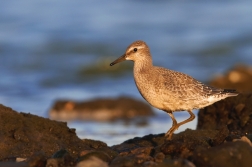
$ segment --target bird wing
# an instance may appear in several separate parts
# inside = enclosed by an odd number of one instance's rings
[[[192,77],[183,73],[170,70],[169,69],[169,73],[164,73],[160,76],[164,78],[163,79],[164,86],[167,87],[170,92],[169,94],[174,96],[174,98],[178,98],[181,100],[195,100],[213,95],[220,94],[225,91],[223,90],[225,89],[220,89],[209,86],[206,85],[198,81]]]

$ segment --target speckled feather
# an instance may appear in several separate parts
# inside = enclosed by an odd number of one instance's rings
[[[185,74],[160,67],[153,66],[153,67],[143,71],[134,70],[134,78],[138,89],[141,94],[150,104],[159,109],[167,111],[175,111],[190,110],[204,107],[227,97],[237,95],[237,93],[233,93],[222,89],[215,88],[208,86]],[[136,65],[134,69],[138,68]]]

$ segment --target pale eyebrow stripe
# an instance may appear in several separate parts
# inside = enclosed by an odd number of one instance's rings
[[[130,50],[133,50],[135,48],[141,49],[146,47],[142,46],[137,46],[133,47],[134,46],[130,47],[129,51]]]

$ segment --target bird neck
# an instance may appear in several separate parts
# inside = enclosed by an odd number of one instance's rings
[[[134,63],[134,72],[143,72],[147,71],[151,69],[153,65],[152,63],[152,59],[144,59],[146,60],[142,60],[136,61]]]

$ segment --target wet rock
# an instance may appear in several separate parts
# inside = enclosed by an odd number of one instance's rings
[[[226,74],[215,77],[210,83],[210,85],[221,88],[230,88],[235,89],[240,92],[252,92],[252,68],[251,66],[243,65],[236,65],[236,66],[229,70]]]
[[[72,157],[77,157],[80,151],[86,149],[90,149],[90,147],[77,137],[75,133],[68,128],[66,123],[53,121],[48,119],[39,117],[31,114],[22,113],[18,113],[10,108],[0,105],[0,140],[1,138],[0,147],[0,162],[7,157],[17,157],[28,158],[32,157],[35,153],[39,152],[43,152],[46,157],[50,157],[57,151],[62,148],[66,149]]]
[[[141,101],[127,97],[118,97],[120,98],[112,99],[107,98],[101,99],[101,98],[88,101],[84,102],[78,102],[63,100],[56,101],[49,113],[51,119],[60,120],[68,120],[79,119],[83,120],[104,121],[112,121],[120,119],[125,120],[131,120],[136,117],[143,117],[150,116],[154,115],[152,108],[147,104]]]
[[[194,153],[193,157],[193,161],[196,166],[204,166],[215,167],[219,166],[238,167],[236,166],[243,167],[247,167],[251,166],[252,162],[252,148],[249,144],[245,142],[238,141],[236,142],[228,142],[223,144],[219,146],[213,147],[208,149],[204,148],[198,148]]]
[[[198,120],[197,129],[201,130],[204,129],[210,129],[214,130],[216,129],[220,129],[225,126],[226,126],[229,131],[229,134],[233,134],[235,136],[240,137],[246,134],[251,134],[252,132],[252,94],[239,94],[238,96],[225,99],[215,103],[212,105],[200,110],[198,114]]]

